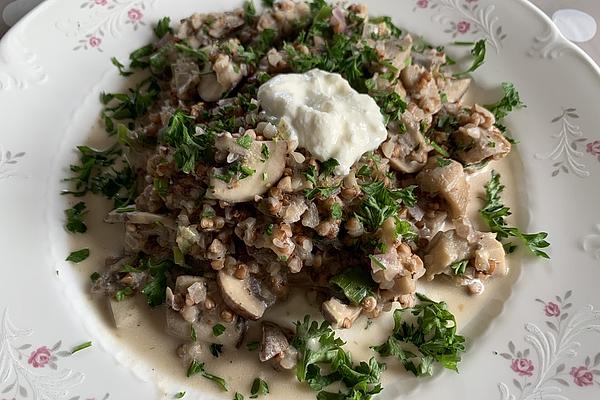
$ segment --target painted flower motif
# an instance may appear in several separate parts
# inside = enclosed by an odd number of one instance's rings
[[[586,151],[591,154],[595,156],[596,156],[600,155],[600,140],[595,140],[595,141],[587,143],[586,147]]]
[[[50,350],[45,346],[43,346],[32,352],[27,362],[35,368],[44,368],[48,364],[50,360],[52,355]]]
[[[531,360],[523,358],[519,358],[513,360],[511,364],[511,369],[515,372],[519,374],[519,376],[533,376],[534,366]]]
[[[465,0],[467,4],[468,3],[474,3],[478,1],[479,0]]]
[[[560,316],[561,312],[559,305],[553,302],[547,302],[544,308],[545,315],[549,317],[555,317]]]
[[[94,0],[94,3],[97,5],[103,6],[107,4],[108,2],[108,0]]]
[[[96,48],[100,46],[102,42],[102,39],[96,36],[91,36],[88,41],[89,45],[94,48]]]
[[[139,9],[133,8],[128,11],[128,18],[132,21],[139,21],[143,16],[143,14]]]
[[[589,386],[593,385],[593,376],[592,372],[588,370],[584,365],[579,367],[572,367],[570,374],[573,378],[575,384],[581,387]]]
[[[467,33],[470,30],[471,24],[467,21],[462,20],[457,23],[456,28],[457,32],[463,34]]]
[[[416,4],[418,8],[423,8],[423,9],[428,7],[429,5],[429,0],[417,0]]]

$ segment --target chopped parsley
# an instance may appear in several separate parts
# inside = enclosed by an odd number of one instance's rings
[[[79,250],[70,253],[66,260],[75,263],[79,263],[83,261],[88,258],[90,254],[90,250],[86,248]]]
[[[118,69],[120,75],[125,77],[129,76],[133,74],[133,72],[125,70],[125,66],[120,62],[119,61],[116,57],[112,57],[111,59],[111,63]]]
[[[86,208],[86,204],[83,202],[79,202],[71,208],[64,211],[67,218],[67,222],[65,227],[69,232],[74,233],[84,233],[87,231],[87,227],[83,220],[83,218],[87,212]]]
[[[169,182],[167,179],[161,178],[154,178],[153,182],[153,186],[156,192],[162,197],[166,197],[169,191],[169,186],[170,188]]]
[[[101,102],[106,106],[102,114],[104,119],[107,132],[112,135],[116,132],[113,120],[133,120],[145,114],[157,99],[160,92],[160,87],[155,79],[151,78],[142,81],[134,88],[128,90],[128,93],[101,93]],[[129,128],[134,127],[131,124]]]
[[[153,29],[153,30],[155,34],[159,39],[164,37],[167,33],[172,33],[172,29],[170,27],[170,21],[171,23],[170,17],[166,16],[166,17],[161,18]]]
[[[148,305],[153,308],[161,305],[164,301],[165,293],[167,285],[167,270],[171,268],[174,264],[169,260],[165,260],[154,264],[150,259],[140,261],[142,268],[148,271],[149,275],[145,284],[141,291],[141,293],[145,295]]]
[[[198,338],[197,337],[197,332],[193,324],[190,324],[190,336],[192,341],[196,342]]]
[[[214,177],[227,183],[230,183],[234,178],[238,180],[244,179],[252,175],[257,171],[243,164],[239,160],[229,165],[225,170],[223,174],[215,174]]]
[[[495,233],[498,240],[506,239],[510,237],[514,237],[522,241],[531,252],[538,257],[549,258],[548,254],[541,250],[550,246],[546,239],[548,235],[546,232],[541,232],[530,234],[523,233],[519,228],[507,226],[506,218],[512,214],[509,207],[505,206],[502,202],[501,195],[505,187],[500,183],[500,174],[493,170],[491,174],[491,179],[485,186],[486,195],[484,207],[480,210],[480,214],[489,227],[491,232]],[[516,247],[513,243],[506,243],[510,252],[514,251]]]
[[[466,260],[461,260],[453,263],[449,266],[454,275],[462,275],[464,274],[469,263],[469,259],[464,259]]]
[[[416,186],[410,186],[400,189],[390,189],[385,186],[384,182],[380,181],[372,181],[374,182],[362,185],[362,189],[365,194],[361,206],[356,215],[369,231],[376,231],[383,223],[387,218],[397,215],[400,203],[412,208],[416,203],[416,198],[414,192]]]
[[[321,163],[321,176],[324,177],[331,175],[337,166],[339,166],[339,162],[335,159],[331,158]]]
[[[209,347],[210,352],[213,357],[218,358],[221,354],[223,351],[223,344],[211,343]]]
[[[447,166],[451,164],[452,162],[452,160],[448,158],[442,157],[437,157],[436,161],[439,168],[442,168]]]
[[[337,220],[342,219],[343,215],[342,205],[341,204],[336,202],[332,205],[330,210],[331,216],[332,218]]]
[[[92,343],[93,342],[89,341],[87,342],[86,342],[74,347],[71,352],[71,354],[74,354],[78,352],[87,348],[92,347]]]
[[[392,334],[385,343],[372,348],[384,357],[392,356],[398,358],[406,370],[412,372],[415,376],[432,375],[434,362],[438,362],[445,368],[458,371],[457,365],[461,360],[461,355],[465,350],[464,337],[456,334],[457,328],[455,318],[448,310],[445,302],[436,302],[417,292],[418,303],[411,309],[398,309],[394,311],[394,328]],[[404,318],[405,313],[411,313],[413,318]]]
[[[181,110],[177,109],[170,119],[164,137],[165,142],[175,149],[175,153],[174,157],[177,165],[184,173],[188,174],[194,171],[197,163],[201,161],[207,162],[212,160],[213,156],[214,134],[207,131],[201,134],[196,134],[195,121],[193,117],[186,114]]]
[[[130,287],[126,287],[124,288],[119,290],[115,293],[114,297],[117,302],[121,302],[122,301],[128,297],[132,296],[134,292],[132,288]]]
[[[178,392],[174,397],[176,399],[181,399],[185,396],[186,392],[184,391],[180,391],[182,392]]]
[[[233,400],[244,400],[244,396],[237,392],[236,392],[234,396]]]
[[[256,9],[253,0],[246,0],[244,3],[244,9],[246,22],[251,22],[252,20],[256,15]]]
[[[361,268],[349,268],[329,280],[330,284],[338,288],[343,292],[344,296],[354,304],[360,305],[366,296],[373,296],[376,289],[376,285],[371,278],[370,274]]]
[[[251,389],[251,394],[250,398],[254,399],[255,398],[266,395],[269,393],[269,387],[266,381],[260,378],[255,378],[252,384]]]
[[[228,385],[224,379],[215,375],[206,372],[204,363],[201,363],[195,360],[193,360],[188,368],[187,373],[188,378],[198,374],[207,379],[212,381],[219,386],[223,390],[227,392],[229,388]]]
[[[213,335],[217,337],[221,335],[225,332],[226,328],[221,324],[215,324],[212,329]]]
[[[263,143],[261,147],[261,161],[265,162],[266,161],[268,160],[270,156],[270,152],[269,147],[265,144]]]
[[[512,83],[502,82],[503,97],[495,103],[485,106],[488,110],[492,112],[498,122],[505,118],[508,114],[514,110],[518,110],[527,107],[521,100],[518,91]]]
[[[472,72],[473,72],[477,69],[484,63],[486,54],[486,41],[487,40],[483,39],[476,42],[471,50],[471,54],[473,58],[471,66],[465,71],[459,73],[455,73],[453,77],[461,77],[467,75]]]
[[[258,349],[259,347],[259,342],[257,341],[251,341],[246,344],[246,347],[248,351],[254,351]]]
[[[372,174],[372,170],[371,169],[368,165],[364,164],[366,165],[362,165],[355,175],[358,177],[367,177],[371,175]]]
[[[90,275],[90,279],[92,282],[96,282],[101,277],[100,273],[96,272],[94,272]]]
[[[380,378],[384,365],[377,362],[374,358],[356,365],[352,362],[350,354],[343,349],[344,342],[339,338],[337,338],[327,322],[322,322],[320,326],[316,321],[311,321],[307,315],[302,322],[296,322],[296,334],[291,344],[300,352],[296,372],[298,381],[306,381],[312,389],[319,392],[316,398],[321,399],[337,398],[342,399],[362,399],[367,400],[381,391]],[[337,394],[323,390],[330,385],[337,382],[343,383],[346,391],[342,394]],[[322,374],[321,366],[325,366],[327,371],[326,375]]]
[[[243,136],[239,137],[236,141],[237,144],[245,149],[250,149],[253,142],[252,136],[245,134]]]

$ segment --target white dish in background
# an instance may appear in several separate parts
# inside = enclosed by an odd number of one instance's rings
[[[508,161],[514,178],[515,201],[513,207],[521,229],[549,232],[551,261],[523,257],[513,274],[477,303],[482,311],[458,318],[471,321],[463,328],[470,340],[458,375],[446,370],[432,379],[417,379],[388,373],[381,398],[432,399],[444,398],[485,399],[596,399],[600,393],[600,321],[598,284],[600,280],[600,124],[597,117],[600,100],[600,71],[585,54],[563,39],[547,17],[527,3],[519,0],[405,0],[393,2],[367,0],[372,14],[392,15],[397,24],[435,44],[486,38],[489,44],[486,62],[475,74],[477,102],[492,103],[499,95],[499,82],[514,82],[528,108],[510,115],[507,125],[519,142]],[[0,41],[0,272],[0,398],[43,399],[172,398],[177,391],[188,390],[184,370],[166,375],[155,351],[138,358],[121,340],[88,296],[86,279],[105,254],[118,252],[119,236],[100,226],[101,213],[95,211],[89,235],[77,237],[93,250],[93,257],[76,266],[62,260],[79,245],[63,228],[63,212],[70,200],[58,195],[69,164],[74,159],[73,146],[83,143],[101,145],[104,137],[98,121],[100,92],[121,89],[126,82],[109,62],[112,56],[125,60],[129,52],[152,39],[151,23],[168,14],[175,21],[196,11],[228,10],[242,1],[203,2],[184,0],[175,3],[162,0],[96,0],[62,1],[48,0],[23,19]],[[90,339],[95,346],[71,357],[69,350]],[[222,395],[209,389],[198,398],[233,398],[233,392]],[[265,369],[242,374],[249,379],[267,373]],[[271,384],[272,398],[279,398],[277,384]],[[157,387],[158,375],[170,377]],[[390,372],[398,371],[393,360],[389,360]],[[213,387],[195,378],[194,385]]]

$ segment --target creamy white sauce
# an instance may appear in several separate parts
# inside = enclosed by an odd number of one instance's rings
[[[191,378],[186,377],[187,365],[176,356],[176,350],[183,340],[169,336],[165,331],[165,311],[163,306],[151,311],[141,296],[134,300],[137,306],[126,328],[116,329],[105,304],[106,298],[90,298],[89,310],[102,314],[99,322],[106,327],[111,340],[117,343],[118,350],[123,352],[123,358],[129,359],[134,369],[150,370],[144,377],[157,384],[163,394],[163,399],[172,399],[174,394],[180,391],[188,391],[186,397],[203,396],[228,399],[237,391],[247,396],[254,378],[261,377],[268,382],[270,390],[269,398],[278,399],[315,400],[315,393],[305,384],[297,381],[292,371],[278,372],[259,361],[257,351],[248,351],[243,345],[240,349],[226,348],[220,358],[214,358],[207,351],[201,361],[205,362],[208,371],[225,378],[231,387],[229,392],[223,394],[216,385],[198,375]],[[485,292],[479,296],[470,296],[464,288],[454,286],[449,280],[437,279],[431,282],[418,281],[418,290],[437,300],[446,300],[451,311],[456,317],[460,333],[468,337],[472,345],[464,357],[466,361],[471,353],[479,351],[478,342],[482,332],[501,309],[519,272],[520,260],[514,254],[508,257],[510,268],[508,276],[487,281]],[[82,281],[89,281],[89,274],[101,265],[105,257],[117,254],[122,243],[123,229],[121,225],[109,225],[103,222],[103,208],[107,213],[112,207],[102,199],[95,197],[88,202],[88,207],[96,211],[89,216],[88,235],[73,236],[73,248],[92,247],[92,256],[85,262],[74,267],[80,272]],[[519,180],[514,178],[519,176],[518,162],[511,162],[512,156],[507,160],[492,162],[489,168],[469,178],[470,190],[468,213],[477,229],[486,229],[477,212],[483,204],[483,186],[490,178],[489,170],[494,169],[502,175],[502,183],[507,186],[502,198],[513,212],[509,223],[519,226],[523,216],[518,202]],[[355,361],[367,360],[375,354],[369,347],[384,342],[390,334],[393,326],[392,313],[388,312],[377,319],[366,330],[367,320],[362,315],[351,329],[337,331],[338,335],[347,343],[345,348],[351,352]],[[305,314],[310,314],[313,319],[322,320],[318,304],[311,304],[303,293],[295,291],[286,302],[276,304],[265,313],[264,319],[292,328],[295,321],[302,319]],[[392,385],[399,385],[404,395],[425,382],[407,374],[395,359],[384,359],[388,367],[382,376],[382,385],[391,397],[401,395],[391,389]],[[252,323],[247,336],[249,342],[260,338],[259,323]],[[101,336],[94,340],[103,341]]]
[[[303,74],[280,74],[263,84],[258,91],[258,100],[267,114],[280,120],[285,126],[290,138],[298,140],[299,147],[306,149],[317,159],[323,161],[333,158],[340,162],[334,173],[340,175],[348,174],[350,168],[364,153],[376,149],[387,137],[387,132],[380,109],[372,97],[356,92],[341,75],[314,69]]]

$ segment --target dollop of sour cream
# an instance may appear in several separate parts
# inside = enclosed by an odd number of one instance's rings
[[[348,175],[351,166],[366,152],[376,149],[387,137],[387,132],[383,117],[377,104],[370,96],[356,92],[341,75],[320,70],[314,69],[302,74],[280,74],[263,84],[258,91],[258,100],[267,114],[280,120],[285,126],[290,138],[298,141],[299,147],[306,149],[318,160],[323,161],[333,158],[337,160],[339,165],[334,172],[339,175]]]

